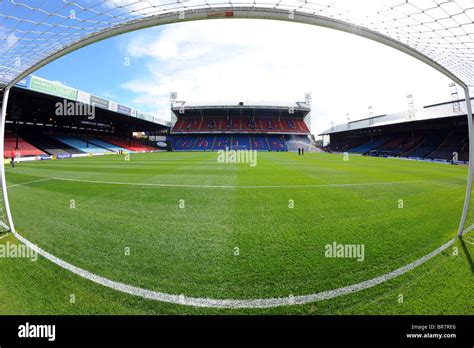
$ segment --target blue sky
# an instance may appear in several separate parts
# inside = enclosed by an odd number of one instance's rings
[[[352,120],[368,117],[368,106],[373,106],[374,115],[407,110],[406,95],[412,93],[417,107],[450,99],[449,80],[439,73],[418,61],[393,49],[353,35],[301,24],[284,22],[232,19],[181,23],[138,31],[102,41],[72,53],[39,70],[35,74],[154,114],[165,119],[169,118],[169,92],[177,91],[180,99],[192,102],[254,100],[277,101],[302,101],[306,92],[313,93],[313,132],[318,133],[335,124],[346,122],[348,117]],[[129,58],[130,66],[125,64]]]
[[[144,65],[134,64],[128,67],[124,64],[126,55],[126,43],[139,33],[130,33],[121,36],[102,41],[75,51],[51,63],[34,73],[35,75],[52,80],[104,97],[121,102],[126,105],[134,105],[133,100],[135,96],[131,94],[126,89],[119,87],[124,83],[140,76],[146,76],[147,70]],[[153,111],[153,107],[149,108],[145,105],[141,105],[141,109],[150,109],[142,111]],[[161,28],[155,28],[155,32],[159,35]]]

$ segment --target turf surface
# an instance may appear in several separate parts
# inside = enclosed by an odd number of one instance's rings
[[[262,298],[309,294],[357,283],[388,272],[415,260],[439,247],[455,235],[463,203],[466,179],[466,167],[410,161],[352,156],[345,162],[342,155],[310,154],[300,157],[292,153],[259,153],[256,168],[245,164],[219,164],[216,153],[161,153],[133,155],[128,162],[121,155],[28,163],[22,163],[7,174],[11,207],[18,232],[47,251],[75,265],[105,277],[132,285],[169,293],[198,297],[227,298]],[[466,303],[473,295],[471,247],[470,243],[459,245],[459,256],[455,257],[448,250],[413,272],[370,290],[317,304],[256,311],[256,313],[446,313],[474,313],[474,309]],[[15,259],[0,259],[0,266],[12,271],[0,274],[0,313],[220,313],[220,310],[198,309],[143,300],[95,285],[63,270],[43,259],[37,262]],[[333,243],[364,244],[365,256],[362,262],[352,258],[325,258],[325,245]],[[442,284],[447,273],[457,281],[457,287],[444,286],[438,302],[433,300],[432,286]],[[413,305],[404,307],[397,301],[398,291],[412,292],[410,296]],[[69,303],[67,293],[77,294],[83,304],[79,307]],[[441,307],[446,296],[459,296],[449,309]],[[423,277],[434,269],[442,270],[431,279]],[[16,288],[10,303],[1,299]],[[45,299],[45,289],[49,289],[50,297]]]

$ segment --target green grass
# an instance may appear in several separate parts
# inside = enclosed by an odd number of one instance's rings
[[[8,185],[27,183],[9,188],[11,208],[18,232],[45,250],[75,265],[102,276],[132,285],[164,292],[199,297],[250,299],[310,294],[360,282],[391,271],[413,261],[437,248],[455,236],[463,204],[467,171],[465,167],[421,162],[351,156],[349,161],[343,161],[342,155],[310,154],[300,157],[292,153],[259,153],[257,166],[253,168],[246,164],[218,164],[216,153],[133,154],[129,162],[119,155],[21,164],[7,172]],[[206,314],[211,313],[313,313],[318,314],[341,313],[359,314],[374,313],[473,314],[473,287],[472,244],[456,242],[460,256],[453,256],[449,249],[410,273],[368,290],[331,300],[306,305],[260,310],[229,310],[201,309],[146,300],[117,292],[92,283],[62,269],[42,258],[37,262],[21,259],[0,259],[0,313],[16,314],[67,313],[81,314],[168,313]],[[352,259],[333,259],[325,257],[325,245],[333,242],[349,244],[365,244],[365,258],[363,262]],[[175,185],[179,186],[126,185],[58,180],[57,178],[90,181]],[[76,294],[77,304],[69,303],[69,294]],[[404,294],[404,303],[398,303],[398,294]],[[10,235],[0,242],[15,241]],[[288,208],[289,200],[294,200],[294,209]],[[234,248],[239,248],[240,256],[234,256]],[[31,182],[43,178],[56,178],[50,180]],[[180,200],[184,200],[185,208],[180,208]],[[130,256],[125,255],[125,248],[129,248]]]

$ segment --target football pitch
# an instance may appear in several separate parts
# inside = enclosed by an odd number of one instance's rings
[[[219,163],[217,152],[199,153],[158,153],[102,156],[52,161],[24,162],[6,170],[10,204],[17,232],[46,252],[92,274],[123,284],[152,291],[184,297],[220,300],[246,300],[295,297],[326,292],[371,280],[413,263],[453,239],[456,235],[465,195],[467,167],[403,160],[319,153],[258,153],[256,165],[228,163]],[[108,288],[64,269],[41,256],[36,261],[26,258],[0,258],[0,314],[474,314],[473,239],[468,233],[464,243],[458,240],[440,253],[412,270],[364,290],[315,302],[266,308],[218,309],[155,301]],[[11,234],[0,239],[0,244],[19,243]]]

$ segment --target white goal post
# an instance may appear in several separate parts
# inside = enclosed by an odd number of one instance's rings
[[[4,212],[3,216],[6,216],[6,221],[2,221],[0,225],[0,230],[6,230],[11,232],[15,232],[14,226],[9,204],[8,195],[6,184],[5,170],[4,149],[5,122],[9,96],[10,88],[6,88],[3,92],[2,103],[0,118],[0,154],[1,158],[0,171],[0,177],[2,193],[3,208]]]

